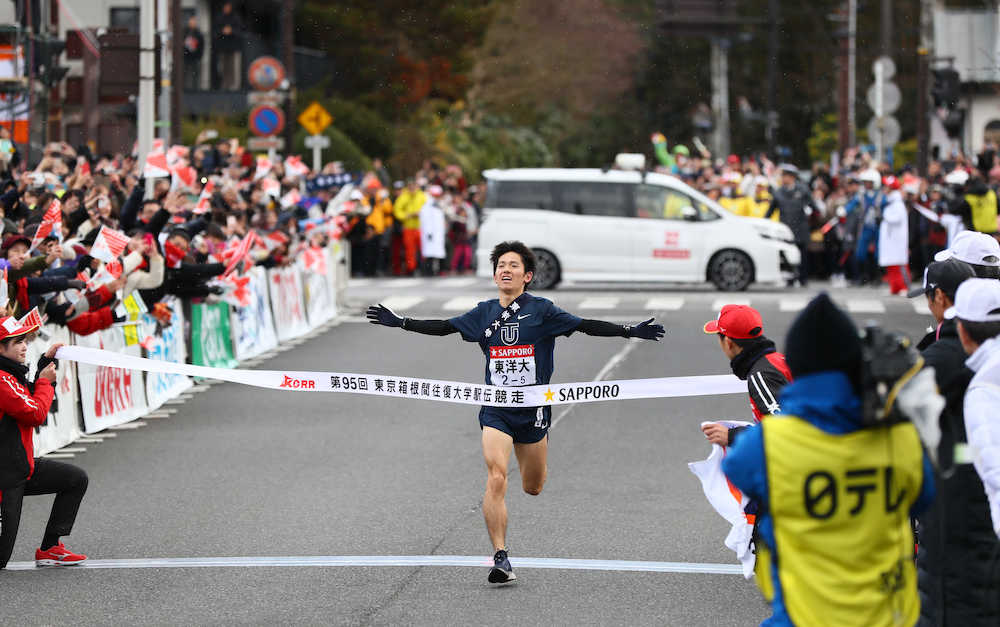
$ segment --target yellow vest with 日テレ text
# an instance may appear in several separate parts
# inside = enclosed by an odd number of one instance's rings
[[[771,416],[762,423],[769,496],[767,507],[773,523],[775,547],[769,554],[777,560],[777,578],[782,589],[784,604],[792,622],[799,627],[817,625],[912,626],[920,615],[913,558],[914,544],[908,512],[919,495],[923,480],[923,453],[915,427],[909,422],[839,434],[830,434],[795,416]]]
[[[993,233],[997,232],[997,221],[998,213],[997,198],[994,191],[989,190],[984,194],[980,195],[966,194],[965,199],[971,208],[972,226],[975,231],[986,233]]]

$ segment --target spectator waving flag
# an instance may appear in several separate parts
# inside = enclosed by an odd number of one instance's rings
[[[272,162],[265,156],[258,156],[256,162],[256,170],[253,177],[254,181],[261,179],[269,173],[272,169]]]
[[[249,259],[249,254],[255,243],[257,236],[255,231],[251,230],[247,234],[239,243],[225,250],[221,253],[223,260],[228,266],[222,276],[228,276],[233,272],[239,263],[245,259]]]
[[[43,323],[42,319],[37,307],[34,307],[23,317],[18,321],[18,327],[23,328],[27,326],[30,327],[41,327]]]
[[[286,209],[296,205],[301,201],[301,195],[298,189],[293,188],[283,196],[281,197],[280,202],[281,206]]]
[[[171,189],[181,189],[194,190],[197,179],[197,173],[196,169],[190,166],[183,166],[178,164],[171,167],[172,182],[171,183]]]
[[[153,178],[163,178],[170,177],[171,173],[167,161],[166,155],[162,150],[158,152],[151,152],[147,154],[143,170],[143,177],[148,179]]]
[[[130,239],[125,233],[107,227],[103,225],[96,238],[90,252],[91,256],[107,263],[118,257],[122,254]]]
[[[296,155],[292,155],[284,160],[284,167],[286,175],[287,176],[295,178],[305,177],[309,174],[310,170],[303,162],[300,156]]]
[[[168,165],[173,166],[179,164],[180,162],[188,159],[190,151],[189,147],[181,145],[172,145],[166,153],[167,161]]]
[[[245,307],[250,304],[252,295],[247,286],[250,280],[250,276],[240,276],[235,274],[228,276],[223,276],[218,279],[224,289],[223,293],[221,296],[222,300],[236,307]]]
[[[215,189],[214,181],[208,180],[203,187],[200,194],[199,199],[193,211],[196,214],[201,214],[209,212],[211,207],[210,206],[211,198]]]
[[[274,198],[280,197],[281,193],[281,186],[280,182],[273,178],[269,177],[262,180],[261,187],[262,191]]]
[[[61,208],[61,202],[57,199],[53,199],[45,213],[41,222],[32,240],[30,248],[35,250],[45,238],[53,235],[61,241],[62,237]]]

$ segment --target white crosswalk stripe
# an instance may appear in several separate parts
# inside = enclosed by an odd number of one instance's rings
[[[614,309],[619,303],[620,299],[615,297],[589,297],[580,302],[577,308],[582,309]]]
[[[404,310],[411,308],[419,304],[425,300],[425,298],[421,296],[394,296],[382,300],[379,302],[386,307],[395,311]]]
[[[473,309],[478,305],[479,299],[474,297],[467,297],[463,296],[454,298],[444,303],[442,307],[444,310],[451,311],[467,311]]]
[[[864,299],[866,300],[847,300],[847,310],[852,313],[885,313],[886,309],[884,305],[881,301]]]
[[[685,303],[685,299],[678,297],[655,297],[647,300],[645,304],[644,308],[648,310],[655,310],[676,311],[681,309]]]
[[[805,308],[808,302],[804,300],[782,300],[779,305],[779,311],[784,312],[798,312]]]
[[[712,306],[712,310],[718,312],[726,305],[730,304],[739,305],[745,305],[749,306],[752,302],[748,299],[744,298],[727,298],[721,299],[721,298],[713,301]]]
[[[435,283],[435,287],[446,288],[458,288],[470,286],[477,283],[477,279],[473,277],[454,277],[452,278],[447,278],[439,280]]]
[[[412,277],[414,278],[399,278],[384,280],[378,285],[391,289],[396,289],[403,288],[422,286],[426,281],[425,279]]]

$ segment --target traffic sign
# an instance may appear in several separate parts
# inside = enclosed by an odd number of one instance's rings
[[[278,88],[285,79],[286,73],[283,64],[276,58],[269,56],[262,56],[254,60],[250,65],[248,69],[248,81],[254,89],[261,91],[269,91]]]
[[[897,118],[887,115],[880,118],[876,117],[872,117],[866,128],[870,141],[874,142],[877,146],[881,144],[885,148],[891,147],[898,143],[901,136],[901,128]]]
[[[882,76],[885,80],[889,80],[895,75],[896,67],[894,62],[890,56],[881,56],[875,60],[872,67],[873,74],[876,74],[880,71],[875,67],[881,65]]]
[[[268,104],[279,105],[283,104],[287,97],[287,92],[281,91],[251,91],[247,93],[247,104],[252,107],[263,104]]]
[[[324,135],[310,135],[305,138],[304,143],[306,147],[324,149],[329,148],[331,143],[330,138]]]
[[[901,92],[898,86],[892,82],[883,82],[882,91],[882,105],[884,114],[891,114],[897,111],[901,103]],[[870,108],[875,112],[877,105],[877,98],[876,85],[872,84],[866,92],[867,102]]]
[[[278,134],[284,129],[285,121],[284,114],[280,109],[273,105],[260,105],[251,110],[249,117],[249,124],[251,132],[258,136],[270,136]]]
[[[280,137],[250,137],[247,142],[247,146],[249,150],[254,151],[270,150],[283,151],[285,148],[284,138]]]
[[[304,127],[311,135],[319,135],[332,123],[333,118],[319,102],[314,101],[299,115],[297,119],[300,125]]]

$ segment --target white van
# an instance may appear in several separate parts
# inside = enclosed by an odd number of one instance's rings
[[[801,258],[790,229],[779,222],[733,215],[674,176],[623,170],[545,169],[486,170],[487,194],[484,209],[485,217],[479,231],[477,257],[480,276],[491,276],[490,250],[504,240],[522,240],[538,257],[533,287],[547,290],[562,281],[599,282],[711,282],[720,290],[741,291],[753,282],[781,284],[795,274]]]

